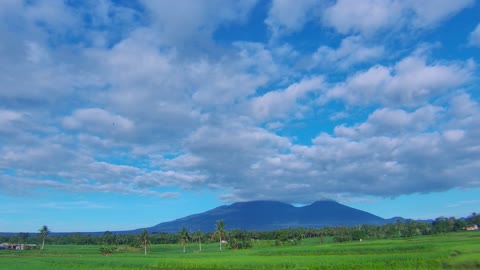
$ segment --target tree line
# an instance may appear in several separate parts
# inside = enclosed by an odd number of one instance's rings
[[[218,243],[220,252],[222,248],[235,249],[251,248],[253,242],[260,240],[269,240],[272,245],[280,246],[285,245],[295,245],[305,238],[318,238],[320,242],[340,242],[379,239],[388,239],[426,235],[432,235],[463,230],[468,224],[480,224],[480,215],[474,213],[467,218],[463,219],[440,217],[430,222],[399,219],[392,223],[384,225],[363,225],[347,227],[343,226],[318,228],[291,228],[272,231],[258,231],[232,230],[226,231],[224,221],[218,221],[214,232],[208,232],[204,233],[200,231],[190,232],[186,227],[180,228],[179,233],[171,233],[157,232],[149,233],[145,229],[139,234],[118,234],[108,231],[101,234],[92,234],[76,233],[52,235],[47,226],[43,226],[37,234],[21,233],[10,235],[0,235],[0,243],[38,243],[42,250],[45,244],[53,244],[58,245],[67,244],[108,246],[113,245],[127,245],[144,248],[147,255],[147,246],[151,244],[180,244],[184,253],[186,243],[197,243],[201,252],[201,244],[211,244]]]

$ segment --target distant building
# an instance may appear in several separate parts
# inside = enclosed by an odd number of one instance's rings
[[[36,244],[27,244],[9,243],[4,243],[0,244],[0,249],[18,250],[31,250],[36,249],[38,248]]]
[[[474,224],[475,225],[468,225],[464,227],[464,230],[470,231],[477,230],[479,229],[478,225]]]

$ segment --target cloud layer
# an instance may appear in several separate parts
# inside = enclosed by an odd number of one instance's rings
[[[12,196],[22,196],[43,189],[65,192],[85,192],[137,194],[169,198],[181,196],[181,190],[212,189],[221,193],[224,201],[272,199],[298,203],[308,203],[325,197],[370,195],[386,197],[480,186],[480,107],[478,91],[478,54],[459,53],[445,56],[438,52],[445,48],[456,52],[466,48],[476,53],[480,44],[479,18],[460,39],[463,43],[454,45],[443,39],[431,39],[429,35],[443,29],[451,19],[466,10],[479,8],[475,1],[368,1],[364,2],[340,0],[327,4],[314,1],[273,1],[267,5],[254,1],[176,1],[174,5],[167,2],[144,1],[121,3],[106,0],[93,4],[89,2],[74,4],[62,1],[7,1],[0,4],[0,87],[0,192]],[[237,39],[234,33],[251,31],[251,38]],[[265,30],[260,39],[252,33],[257,27]]]

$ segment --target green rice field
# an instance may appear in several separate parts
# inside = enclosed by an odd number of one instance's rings
[[[112,256],[103,256],[99,251],[100,246],[90,245],[66,245],[46,246],[44,251],[36,250],[24,251],[0,250],[0,270],[28,270],[43,269],[47,270],[68,269],[100,270],[115,269],[267,269],[347,269],[480,269],[480,231],[475,231],[389,240],[370,240],[359,242],[335,243],[320,243],[320,239],[306,239],[295,246],[279,247],[273,246],[271,242],[263,241],[255,242],[252,249],[244,250],[227,250],[219,251],[218,244],[202,245],[202,252],[198,252],[198,245],[190,242],[184,255],[181,245],[152,245],[148,247],[148,255],[144,256],[142,248],[134,248],[126,246],[117,246]]]

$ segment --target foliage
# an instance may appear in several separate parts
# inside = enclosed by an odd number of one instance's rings
[[[274,235],[274,245],[277,246],[292,245],[296,245],[301,241],[303,234],[302,235],[303,229],[304,228],[298,228],[296,229],[285,229],[276,231]]]
[[[227,246],[227,248],[232,249],[247,249],[252,247],[252,241],[253,240],[248,237],[249,235],[247,231],[239,230],[229,231],[229,238]]]
[[[218,220],[216,224],[216,229],[212,236],[213,237],[217,237],[219,238],[219,242],[220,252],[222,249],[222,240],[225,239],[225,233],[226,235],[225,229],[225,225],[223,221],[224,220]]]
[[[306,239],[317,238],[321,242],[346,242],[363,240],[409,238],[411,237],[433,235],[461,231],[468,224],[480,224],[480,215],[474,213],[465,219],[439,217],[430,223],[426,222],[410,220],[404,221],[400,220],[386,225],[364,225],[352,227],[297,228],[284,229],[273,231],[250,231],[232,230],[227,233],[223,221],[217,221],[215,232],[209,233],[196,232],[192,237],[185,238],[185,243],[191,240],[199,244],[197,250],[201,249],[201,244],[219,243],[222,239],[228,242],[227,247],[231,249],[241,249],[249,247],[248,243],[260,240],[271,240],[271,244],[275,246],[286,246],[297,245]],[[80,233],[58,234],[50,234],[48,227],[40,229],[39,238],[35,238],[26,233],[0,235],[0,243],[8,242],[13,243],[28,243],[60,245],[74,244],[79,245],[127,245],[138,248],[145,247],[138,234],[117,234],[107,231],[103,233],[90,234]],[[175,244],[182,243],[182,233],[171,234],[173,233],[154,232],[148,235],[148,244]]]
[[[100,253],[104,256],[108,256],[112,255],[112,254],[114,250],[114,248],[109,246],[101,246],[99,249]]]
[[[322,244],[318,238],[304,238],[299,245],[275,247],[270,243],[274,240],[252,240],[253,248],[241,250],[228,250],[219,252],[217,244],[206,244],[202,253],[189,252],[185,254],[178,252],[178,244],[165,244],[149,245],[149,256],[145,257],[141,248],[132,248],[127,245],[111,248],[113,253],[106,257],[100,255],[98,251],[100,246],[92,245],[50,245],[47,250],[16,251],[0,250],[1,265],[0,270],[13,269],[27,269],[35,270],[43,269],[56,270],[65,269],[82,270],[101,269],[105,270],[116,269],[120,270],[135,269],[205,269],[310,269],[463,269],[479,269],[480,263],[478,241],[480,237],[480,231],[472,232],[459,232],[422,236],[417,236],[409,238],[399,237],[392,239],[369,240],[339,243],[332,243],[330,237]],[[196,247],[197,243],[187,243],[188,247]]]
[[[198,253],[199,252],[203,251],[202,250],[202,241],[203,235],[201,231],[202,230],[199,230],[193,234],[192,241],[197,241],[199,245]]]
[[[189,239],[190,237],[188,231],[186,228],[187,227],[182,227],[182,228],[180,232],[180,244],[182,245],[183,249],[183,253],[186,253],[186,245],[188,241],[189,243]]]
[[[143,245],[144,249],[144,254],[146,257],[147,253],[147,247],[149,244],[149,238],[148,231],[145,229],[144,229],[141,234],[140,237],[141,244]]]
[[[50,231],[48,227],[45,225],[43,225],[39,230],[39,234],[42,239],[41,251],[42,250],[44,249],[45,241],[46,238]]]
[[[480,215],[474,212],[470,216],[466,218],[466,223],[471,224],[475,224],[480,225]]]

